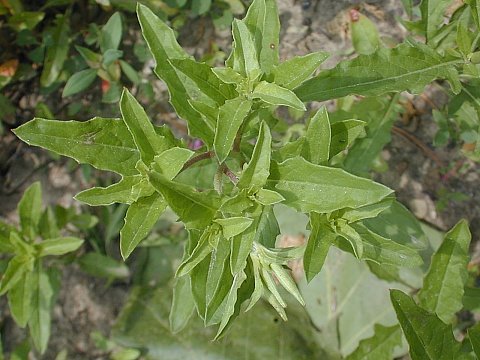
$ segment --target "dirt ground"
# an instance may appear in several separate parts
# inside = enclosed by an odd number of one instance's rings
[[[404,131],[393,131],[391,141],[382,154],[390,170],[375,176],[377,180],[396,190],[397,197],[421,219],[445,231],[463,217],[469,219],[474,237],[472,243],[477,243],[480,236],[480,178],[480,166],[462,155],[456,147],[434,148],[432,143],[436,128],[431,118],[431,109],[440,106],[445,99],[432,88],[422,97],[411,97],[412,111],[407,121],[400,119],[394,125]],[[384,37],[400,40],[406,33],[395,18],[403,15],[400,1],[347,1],[323,0],[313,1],[291,0],[278,0],[282,26],[280,46],[282,59],[319,50],[330,52],[332,56],[322,67],[331,67],[350,53],[351,45],[348,30],[348,11],[353,5],[374,21]],[[68,349],[68,359],[103,359],[105,355],[94,348],[89,334],[94,330],[100,330],[106,337],[126,297],[128,287],[123,283],[106,286],[105,282],[86,275],[74,266],[64,270],[61,293],[53,311],[52,337],[45,359],[54,359],[57,353],[63,349]],[[34,180],[41,179],[45,194],[44,198],[53,203],[78,206],[71,198],[75,193],[90,186],[84,178],[79,168],[71,172],[66,161],[53,162],[44,151],[27,147],[7,131],[0,139],[0,216],[16,222],[14,210],[24,188]],[[216,31],[208,21],[205,29],[205,21],[192,21],[190,27],[183,32],[180,41],[190,52],[198,57],[204,54],[212,41],[217,42],[222,50],[227,51],[230,43],[229,31]],[[39,100],[39,96],[32,93],[18,96],[19,107],[12,128],[30,119],[35,102]],[[7,335],[3,340],[7,351],[23,334],[6,316],[6,303],[2,301],[3,325]],[[163,104],[158,107],[160,111],[155,120],[176,119],[166,102],[167,96],[164,86],[159,81],[155,87]],[[461,192],[468,197],[463,201],[448,201],[441,211],[435,207],[445,192]],[[200,39],[187,34],[203,34]],[[200,32],[195,26],[202,27]]]

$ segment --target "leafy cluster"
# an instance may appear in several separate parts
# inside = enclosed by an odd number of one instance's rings
[[[56,268],[50,265],[45,266],[45,261],[53,256],[61,256],[77,250],[82,244],[83,240],[75,236],[65,236],[60,230],[70,223],[82,229],[95,225],[95,219],[91,217],[86,226],[84,217],[61,207],[42,209],[42,198],[40,182],[36,182],[27,189],[18,205],[18,212],[20,220],[20,228],[18,229],[0,221],[0,252],[7,256],[6,266],[0,284],[0,295],[7,294],[11,314],[16,323],[21,327],[28,326],[30,335],[36,348],[42,353],[46,350],[50,334],[51,311],[59,288],[60,274]]]

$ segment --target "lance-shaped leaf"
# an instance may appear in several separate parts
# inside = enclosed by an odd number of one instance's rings
[[[423,287],[418,294],[420,303],[424,308],[436,314],[443,322],[450,322],[455,313],[462,309],[462,299],[464,291],[464,286],[468,277],[467,266],[469,259],[468,252],[471,236],[466,220],[462,220],[446,233],[444,240],[433,256],[429,271],[425,277]]]
[[[52,43],[47,48],[42,72],[40,82],[43,87],[47,87],[53,84],[57,79],[63,69],[63,66],[68,54],[69,46],[69,33],[70,27],[69,22],[70,18],[69,14],[64,15],[59,15],[56,20],[56,26],[52,38]]]
[[[369,120],[366,126],[366,137],[356,140],[348,151],[347,157],[344,161],[344,168],[356,174],[362,174],[368,172],[373,162],[380,153],[383,148],[391,139],[390,133],[392,125],[396,119],[401,108],[398,104],[399,95],[394,95],[391,100],[384,98],[368,98],[362,101],[365,111],[365,120]],[[362,116],[360,113],[358,116]]]
[[[397,325],[388,327],[377,324],[375,326],[375,335],[369,338],[362,340],[356,350],[345,359],[348,360],[365,360],[388,359],[393,358],[394,347],[401,346],[402,335],[400,327]]]
[[[120,248],[123,259],[126,259],[137,246],[148,234],[158,220],[158,219],[168,205],[156,191],[155,193],[147,197],[140,198],[129,206],[124,220],[125,222],[120,232]]]
[[[243,170],[237,185],[240,189],[247,189],[252,192],[255,192],[264,186],[269,175],[269,170],[271,154],[271,143],[272,139],[269,127],[265,122],[262,122],[252,156],[249,163]]]
[[[382,185],[369,180],[351,175],[340,169],[327,167],[313,164],[300,157],[295,157],[280,163],[272,162],[268,184],[285,198],[285,204],[303,212],[309,212],[328,213],[345,207],[356,208],[377,202],[392,193],[392,190]]]
[[[359,17],[355,21],[351,21],[351,28],[352,44],[355,50],[358,54],[362,54],[367,55],[371,54],[377,50],[381,44],[381,42],[377,27],[369,18],[362,14],[358,13]]]
[[[274,68],[273,72],[274,76],[274,83],[287,89],[292,90],[300,85],[312,75],[319,66],[322,63],[329,57],[328,53],[320,51],[319,52],[315,52],[302,56],[297,56],[282,63]]]
[[[148,165],[153,161],[154,156],[167,149],[167,143],[163,141],[163,137],[157,134],[151,122],[143,108],[127,89],[124,89],[120,101],[120,108],[123,120],[131,134],[134,141],[140,153],[140,156],[143,162]]]
[[[456,93],[460,90],[460,83],[454,65],[459,65],[463,60],[454,60],[443,57],[430,48],[419,44],[403,44],[393,49],[382,48],[371,55],[362,55],[352,60],[343,61],[333,69],[323,72],[318,76],[306,81],[294,91],[302,101],[324,101],[354,94],[366,96],[374,96],[394,91],[398,92],[406,90],[415,93],[421,92],[426,85],[438,78],[447,79]]]
[[[468,330],[468,334],[469,340],[474,352],[478,359],[480,356],[480,325],[478,322],[476,325],[469,329]]]
[[[32,270],[33,266],[33,259],[29,257],[23,256],[16,256],[10,260],[6,269],[4,272],[0,282],[0,295],[4,294],[17,284],[23,277],[25,273]]]
[[[49,274],[39,267],[38,267],[33,276],[34,280],[33,289],[34,287],[32,306],[33,309],[29,323],[30,335],[37,350],[42,354],[46,351],[48,342],[50,337],[51,327],[51,312],[56,291],[57,290],[53,283],[53,278]]]
[[[123,121],[116,119],[112,119],[96,117],[86,122],[49,120],[36,118],[13,131],[18,137],[30,145],[34,145],[42,147],[58,154],[70,157],[81,163],[87,163],[99,169],[113,171],[123,175],[134,175],[138,173],[135,166],[139,158],[139,153],[129,131]]]
[[[76,250],[83,244],[83,240],[75,237],[60,237],[58,238],[45,240],[35,245],[38,250],[38,256],[49,256],[51,255],[56,256],[60,256],[65,254]]]
[[[240,233],[231,239],[231,248],[230,265],[233,276],[234,275],[244,270],[247,264],[247,259],[250,254],[251,253],[256,234],[258,231],[257,227],[259,223],[259,219],[255,219],[242,233]]]
[[[233,217],[229,218],[221,219],[217,219],[214,221],[222,226],[222,231],[225,238],[231,238],[245,231],[252,223],[253,219],[246,217]]]
[[[251,95],[253,98],[257,98],[269,104],[280,106],[278,105],[282,105],[286,106],[302,111],[306,111],[305,106],[299,98],[291,91],[278,85],[264,81],[261,81],[255,88]]]
[[[55,238],[60,237],[60,230],[58,226],[56,216],[54,212],[50,206],[44,210],[40,219],[39,226],[39,234],[41,238],[46,239]]]
[[[223,82],[212,70],[210,66],[204,63],[199,63],[191,59],[185,58],[187,59],[171,59],[170,63],[177,69],[192,80],[204,94],[215,102],[219,106],[223,105],[227,99],[231,99],[237,96],[234,85]]]
[[[366,219],[373,218],[377,217],[379,214],[388,209],[392,206],[394,200],[394,196],[385,198],[379,202],[361,207],[356,209],[344,209],[339,211],[340,217],[344,219],[349,223],[351,223]]]
[[[328,221],[324,215],[314,213],[310,213],[310,234],[308,238],[307,244],[303,258],[304,268],[307,282],[309,282],[321,271],[331,245],[335,240],[337,236],[332,230]]]
[[[106,24],[102,27],[100,35],[100,45],[102,53],[104,53],[110,49],[117,49],[120,43],[122,35],[122,21],[120,12],[115,12],[109,19]]]
[[[249,113],[252,105],[252,101],[239,97],[226,101],[224,105],[220,107],[218,116],[217,125],[215,133],[214,148],[219,161],[222,162],[226,159],[231,150],[236,136],[244,120]]]
[[[331,128],[327,110],[323,105],[310,120],[306,131],[305,140],[303,143],[302,152],[302,156],[308,161],[315,164],[326,165],[330,157],[331,135]]]
[[[255,201],[263,205],[273,205],[281,202],[285,200],[283,196],[276,192],[271,190],[261,188],[255,194]]]
[[[32,299],[34,288],[33,278],[34,274],[29,271],[24,273],[22,278],[16,285],[12,287],[8,293],[9,308],[12,316],[17,324],[22,328],[26,326],[32,312]]]
[[[119,182],[103,188],[100,187],[96,187],[82,191],[75,196],[76,200],[83,202],[91,206],[104,206],[116,203],[130,204],[137,200],[138,198],[151,195],[154,190],[152,186],[148,183],[148,179],[141,175],[136,175],[132,176],[124,176]]]
[[[190,276],[183,276],[176,279],[176,281],[173,292],[172,307],[169,316],[169,320],[170,328],[173,333],[177,333],[185,328],[195,309],[195,304],[190,286]]]
[[[273,210],[273,206],[264,206],[261,214],[258,220],[258,225],[256,226],[256,230],[254,234],[254,242],[261,244],[269,248],[274,248],[275,246],[277,236],[280,234],[280,229],[275,214]]]
[[[429,43],[436,33],[438,29],[444,22],[445,12],[447,8],[452,2],[448,0],[422,0],[420,5],[420,9],[422,17],[421,21],[425,32],[427,43]]]
[[[441,360],[454,359],[461,346],[455,339],[452,330],[452,326],[444,323],[435,315],[416,305],[413,299],[399,290],[391,290],[390,293],[391,300],[404,334],[409,344],[411,360]]]
[[[211,256],[212,249],[216,247],[218,243],[222,238],[217,231],[209,227],[204,230],[197,244],[191,253],[180,265],[177,270],[176,277],[184,276],[193,270],[198,265],[208,257],[209,259],[209,263],[211,263]],[[203,296],[206,300],[207,289],[205,287]],[[192,279],[192,284],[193,286],[196,282],[193,277]],[[204,277],[207,279],[208,274]],[[210,267],[208,267],[208,272]],[[204,314],[202,312],[202,317]]]
[[[291,275],[283,266],[276,263],[271,263],[270,267],[279,282],[284,288],[286,290],[303,306],[305,306],[305,303]]]
[[[42,197],[41,186],[40,182],[35,182],[26,189],[18,205],[18,210],[22,232],[27,238],[33,241],[37,234],[39,223],[41,217],[42,209]]]
[[[464,1],[468,4],[469,4],[472,14],[472,16],[477,27],[478,28],[480,28],[480,1],[478,0],[467,0],[469,1]]]
[[[335,232],[349,242],[350,244],[353,255],[359,259],[363,258],[364,247],[363,244],[362,239],[356,230],[348,224],[340,219],[339,218],[338,223]]]
[[[275,0],[255,0],[251,4],[243,21],[252,35],[261,70],[268,75],[272,70],[274,66],[278,64],[279,58],[278,52],[280,25],[277,6]]]
[[[245,24],[241,20],[234,19],[232,24],[233,46],[232,53],[230,57],[226,62],[227,65],[237,72],[251,80],[256,79],[261,73],[256,50],[252,35]]]
[[[155,162],[153,166],[154,170],[158,171],[163,175],[169,180],[172,180],[182,169],[184,165],[194,154],[194,152],[188,149],[176,147],[166,150],[159,155],[154,158]]]
[[[332,157],[345,149],[358,137],[365,134],[364,128],[366,124],[364,121],[351,119],[353,120],[347,120],[335,122],[331,127],[331,136],[330,153],[330,157]]]
[[[97,69],[86,69],[75,73],[68,80],[62,92],[62,97],[67,97],[83,91],[85,90],[93,83],[97,76]]]
[[[184,59],[190,57],[180,46],[177,42],[173,31],[149,9],[145,5],[138,4],[137,9],[137,13],[143,35],[156,62],[155,73],[167,84],[170,95],[170,101],[179,116],[186,120],[188,124],[190,135],[202,138],[206,143],[211,144],[213,139],[213,131],[207,126],[205,126],[202,118],[198,112],[190,105],[188,93],[186,86],[182,81],[175,69],[169,61],[171,59]]]

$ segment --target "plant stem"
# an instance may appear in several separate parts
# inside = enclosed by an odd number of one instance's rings
[[[181,172],[182,172],[196,163],[203,160],[212,158],[214,156],[214,152],[212,151],[208,151],[195,156],[186,162],[180,171]]]

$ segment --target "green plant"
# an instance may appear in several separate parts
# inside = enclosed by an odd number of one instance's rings
[[[55,302],[60,283],[60,273],[57,268],[62,262],[60,256],[76,251],[82,244],[83,240],[75,236],[65,236],[61,230],[68,223],[74,224],[79,228],[85,228],[85,217],[77,215],[66,209],[59,207],[54,208],[48,207],[42,211],[42,196],[40,183],[36,182],[27,189],[18,205],[18,211],[20,222],[19,229],[0,221],[0,251],[7,257],[3,264],[5,268],[0,283],[0,295],[7,294],[10,311],[13,318],[20,327],[28,326],[30,336],[37,350],[42,353],[46,350],[50,334],[51,310]],[[94,224],[95,218],[90,218],[87,227]]]
[[[394,200],[391,189],[370,180],[353,175],[335,166],[356,138],[365,134],[366,122],[356,118],[348,111],[331,116],[324,106],[311,114],[306,124],[293,131],[286,120],[277,117],[276,108],[282,105],[301,112],[307,111],[303,101],[332,99],[354,94],[370,96],[406,90],[420,90],[434,79],[448,78],[456,91],[462,89],[455,68],[465,63],[465,59],[443,57],[427,46],[413,41],[392,49],[380,48],[371,55],[362,55],[309,79],[327,56],[322,51],[278,63],[279,23],[275,0],[254,0],[243,20],[234,20],[232,27],[234,45],[225,67],[212,68],[191,58],[176,42],[174,32],[147,7],[139,4],[137,11],[143,35],[156,61],[155,73],[168,85],[171,103],[179,116],[187,122],[190,136],[203,140],[203,147],[193,152],[165,126],[154,126],[136,99],[125,89],[120,100],[121,119],[94,118],[86,122],[64,122],[37,118],[15,130],[15,134],[25,142],[123,176],[119,182],[108,187],[88,189],[76,195],[76,199],[93,206],[121,203],[129,205],[120,234],[120,251],[125,260],[148,234],[168,205],[177,215],[189,233],[182,262],[177,270],[170,319],[172,330],[179,331],[185,327],[195,309],[206,325],[218,324],[216,338],[221,337],[241,313],[249,310],[262,298],[266,299],[284,320],[288,293],[303,305],[303,298],[288,268],[288,262],[303,257],[306,279],[311,282],[322,269],[329,249],[334,246],[368,263],[372,272],[383,279],[404,281],[400,272],[406,267],[416,269],[424,263],[418,249],[426,246],[416,237],[418,224],[409,212]],[[310,234],[306,245],[283,248],[277,247],[277,238],[280,234],[276,212],[281,206],[308,215]],[[376,104],[373,112],[384,112],[379,122],[380,129],[390,124],[397,97],[368,99],[355,110],[368,115],[369,102]],[[379,327],[374,342],[390,338],[391,333],[397,332],[392,342],[396,346],[399,335],[396,329]],[[463,222],[451,232],[461,232],[461,251],[466,247],[468,226]],[[450,234],[446,240],[454,250],[459,236]],[[382,148],[368,137],[361,140],[378,151]],[[428,273],[427,280],[436,285],[441,281]],[[439,266],[448,267],[448,261],[438,260]],[[464,267],[465,256],[461,256],[458,263]],[[458,300],[449,311],[458,309]]]

